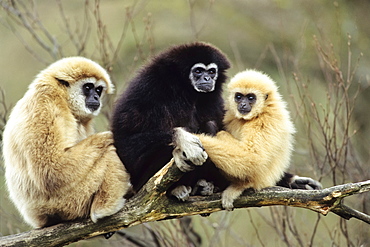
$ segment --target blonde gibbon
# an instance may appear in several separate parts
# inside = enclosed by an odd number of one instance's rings
[[[224,118],[225,131],[218,132],[216,136],[211,136],[202,134],[198,136],[211,160],[226,176],[231,183],[222,193],[222,204],[225,209],[232,210],[234,200],[247,188],[253,188],[257,190],[267,187],[273,186],[281,179],[289,165],[293,144],[293,136],[295,129],[290,119],[290,115],[286,108],[286,104],[279,93],[276,85],[268,76],[260,72],[252,70],[247,70],[238,74],[232,78],[227,87],[228,91],[228,97],[225,104],[226,112]]]
[[[102,104],[101,100],[107,94],[111,94],[114,88],[106,71],[96,63],[88,59],[80,57],[69,57],[57,61],[39,73],[28,89],[23,98],[19,100],[12,111],[4,131],[3,142],[3,153],[6,172],[6,180],[10,197],[27,223],[37,228],[51,225],[64,221],[90,217],[95,222],[99,219],[113,214],[122,208],[125,202],[124,196],[130,187],[129,176],[116,153],[111,132],[94,133],[92,120],[100,111]]]

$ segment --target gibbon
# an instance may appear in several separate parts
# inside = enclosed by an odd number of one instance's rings
[[[231,183],[222,193],[222,204],[225,209],[232,210],[234,200],[247,188],[253,188],[257,190],[267,187],[274,186],[283,176],[289,165],[291,155],[293,147],[293,136],[295,129],[290,117],[290,115],[274,81],[264,74],[260,72],[252,70],[247,70],[234,76],[227,86],[228,92],[228,97],[226,101],[226,111],[224,119],[225,131],[218,132],[216,136],[198,135],[207,153],[214,164],[224,173],[226,177]]]
[[[215,133],[222,128],[223,109],[222,86],[226,79],[225,71],[230,67],[228,59],[220,50],[209,44],[197,42],[172,47],[157,55],[146,65],[137,74],[131,81],[127,89],[116,102],[112,116],[111,126],[118,154],[130,174],[134,190],[138,191],[152,176],[174,157],[176,164],[183,172],[195,169],[193,165],[202,165],[207,156],[198,139],[187,131],[194,133]],[[195,184],[200,176],[204,176],[211,173],[212,168],[204,165],[205,172],[194,171],[184,175],[180,182],[189,185]],[[217,175],[209,177],[216,179]],[[220,175],[220,180],[224,182]]]
[[[130,187],[129,176],[115,151],[112,134],[110,131],[94,134],[92,119],[100,112],[104,95],[113,93],[114,88],[106,71],[96,63],[88,59],[80,57],[70,57],[59,60],[40,72],[32,83],[22,99],[18,101],[11,113],[5,128],[3,138],[3,153],[6,172],[6,181],[10,197],[27,223],[36,228],[53,225],[63,221],[90,217],[95,223],[99,219],[113,214],[122,208],[125,202],[124,196]]]

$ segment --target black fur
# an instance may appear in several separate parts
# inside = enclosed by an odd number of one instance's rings
[[[223,109],[222,86],[226,79],[225,71],[230,67],[229,60],[216,48],[206,43],[194,43],[173,47],[154,57],[131,81],[125,93],[120,97],[115,106],[111,125],[118,154],[131,176],[131,181],[136,191],[171,159],[173,147],[171,145],[174,127],[184,127],[189,131],[195,133],[209,133],[222,128]],[[218,66],[218,76],[214,92],[204,93],[195,91],[189,80],[190,68],[198,62],[207,65],[215,62]],[[194,175],[203,173],[204,168],[190,173]],[[194,178],[190,181],[185,178],[187,184],[193,182]],[[211,173],[206,168],[205,174]]]

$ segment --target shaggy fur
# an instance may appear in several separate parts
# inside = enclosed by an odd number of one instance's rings
[[[177,137],[185,135],[182,130],[175,127],[183,127],[188,131],[194,133],[209,133],[215,130],[211,127],[221,130],[223,114],[222,85],[226,79],[225,73],[230,65],[225,55],[211,44],[196,43],[174,46],[155,56],[148,64],[144,66],[132,80],[126,90],[117,101],[113,114],[111,125],[117,152],[131,176],[131,181],[136,192],[158,171],[172,158],[174,147],[178,145]],[[205,65],[216,64],[218,68],[218,75],[214,91],[205,93],[196,91],[189,78],[190,69],[197,63],[201,63]],[[208,176],[213,168],[204,165],[185,175],[179,183],[185,183],[189,185],[195,184],[199,176]],[[176,149],[174,155],[183,153]],[[199,146],[195,141],[193,146]],[[216,175],[211,177],[216,180]],[[203,173],[198,169],[204,169]],[[199,149],[203,153],[204,149]]]
[[[253,70],[248,70],[238,74],[232,79],[228,85],[228,98],[226,104],[226,113],[224,119],[224,124],[227,131],[221,131],[214,137],[203,135],[198,135],[209,156],[213,163],[225,173],[227,178],[231,181],[231,185],[223,192],[222,197],[223,207],[230,210],[233,206],[233,201],[247,188],[261,189],[265,187],[274,186],[283,176],[286,169],[288,168],[293,147],[293,135],[295,131],[294,127],[290,119],[289,113],[286,108],[286,104],[281,97],[274,82],[266,75]],[[237,109],[237,104],[234,100],[235,93],[241,93],[245,95],[251,93],[256,95],[257,99],[251,110],[248,114],[241,114]]]
[[[92,118],[99,113],[100,108],[94,111],[85,107],[85,97],[81,90],[83,83],[93,83],[95,87],[100,86],[104,88],[101,97],[106,93],[112,93],[114,89],[109,77],[105,70],[96,63],[85,58],[77,57],[71,57],[62,59],[52,64],[37,76],[22,99],[18,101],[11,114],[4,131],[3,142],[3,150],[6,172],[6,180],[9,191],[10,197],[27,223],[35,227],[42,227],[51,225],[61,222],[90,216],[93,221],[115,213],[122,208],[125,200],[123,197],[129,188],[129,177],[115,151],[111,132],[93,134]]]

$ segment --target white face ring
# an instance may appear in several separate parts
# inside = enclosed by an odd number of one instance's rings
[[[216,73],[213,79],[215,81],[217,80],[218,74],[218,68],[217,64],[213,63],[208,64],[207,66],[202,63],[197,63],[193,65],[190,71],[189,78],[190,79],[195,90],[197,90],[199,92],[205,92],[203,91],[198,89],[194,84],[195,80],[192,72],[194,68],[200,67],[207,71],[207,70],[212,69],[212,68],[216,70]],[[214,89],[210,90],[213,91]]]

